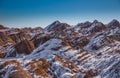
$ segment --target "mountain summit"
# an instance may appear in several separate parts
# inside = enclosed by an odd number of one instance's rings
[[[68,24],[59,22],[60,21],[56,21],[54,22],[46,27],[45,26],[45,30],[51,31],[51,30],[55,31],[53,30],[61,30],[67,28],[65,27],[69,27],[69,25]]]
[[[57,21],[55,21],[51,24],[46,27],[45,26],[45,30],[50,30],[57,26],[57,25],[61,23],[61,21],[60,23],[57,19]]]

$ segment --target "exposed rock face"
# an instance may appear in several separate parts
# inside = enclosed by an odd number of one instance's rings
[[[81,23],[73,27],[65,23],[62,23],[58,21],[56,21],[48,26],[44,29],[40,27],[34,28],[21,28],[23,29],[15,28],[7,28],[3,26],[0,26],[0,78],[53,78],[119,78],[120,76],[120,32],[119,21],[115,20],[114,20],[110,23],[106,25],[96,20],[92,22],[89,22]]]
[[[18,43],[19,43],[27,39],[27,40],[31,40],[30,39],[33,35],[35,33],[41,32],[42,28],[40,28],[40,27],[36,29],[37,28],[32,28],[34,29],[30,28],[31,29],[28,28],[24,29],[26,28],[22,29],[16,28],[8,28],[1,25],[0,28],[1,26],[0,33],[0,58],[9,57],[7,56],[11,57],[15,57],[16,55],[16,51],[15,50],[13,51],[12,49],[8,51],[10,51],[10,52],[9,54],[7,49],[12,47],[13,48],[15,46],[13,45],[18,45]],[[32,44],[30,43],[32,42],[28,43],[29,45],[28,46],[31,46],[33,47],[29,47],[30,48],[27,52],[27,53],[32,51],[34,49],[34,45]],[[22,50],[20,50],[19,51],[17,47],[18,52]],[[25,52],[27,49],[29,48],[26,49],[26,50],[24,48]],[[27,47],[27,46],[27,45],[24,46]]]
[[[0,58],[2,58],[6,56],[6,53],[4,52],[0,52]]]
[[[15,48],[18,53],[22,53],[29,54],[35,49],[33,42],[30,41],[26,39],[24,40],[19,43],[15,45]]]
[[[92,24],[90,28],[91,28],[90,32],[93,33],[99,32],[105,29],[106,28],[104,24],[100,22],[99,23],[96,19]]]
[[[0,32],[0,38],[4,43],[7,39],[7,34],[4,32]]]
[[[51,37],[47,34],[43,35],[41,34],[39,34],[35,36],[32,40],[34,43],[35,47],[37,47],[42,44],[49,40],[50,38]]]
[[[120,25],[119,21],[118,21],[115,19],[111,21],[107,26],[111,28],[114,28],[119,27],[120,29]]]
[[[4,43],[4,42],[1,38],[0,40],[0,45],[3,45]]]
[[[26,34],[23,32],[19,32],[17,33],[11,34],[9,35],[12,40],[16,43],[18,43],[25,39],[30,39],[30,35]]]
[[[86,28],[90,27],[92,23],[91,23],[88,21],[84,23],[77,24],[75,28]]]
[[[108,37],[112,40],[115,40],[120,41],[120,34],[113,34],[115,35],[111,35]]]
[[[13,70],[14,66],[12,66],[12,65],[15,65],[19,67],[20,66],[20,63],[15,60],[9,60],[9,61],[5,61],[3,62],[1,61],[1,63],[0,63],[0,69],[1,71],[0,71],[0,78],[3,78],[5,76],[8,78],[9,75],[8,74],[6,74],[8,72],[9,73]],[[10,67],[12,68],[10,69]],[[10,71],[8,69],[10,69]],[[11,66],[10,66],[11,65]]]

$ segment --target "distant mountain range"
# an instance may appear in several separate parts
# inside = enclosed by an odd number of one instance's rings
[[[106,24],[102,24],[104,23],[95,20],[92,22],[86,21],[88,22],[80,23],[74,26],[70,26],[69,24],[56,21],[44,28],[44,29],[40,27],[32,28],[11,28],[0,25],[0,78],[120,78],[120,22],[114,19],[110,23]]]

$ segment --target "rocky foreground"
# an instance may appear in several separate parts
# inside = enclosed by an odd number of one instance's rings
[[[46,27],[44,29],[40,27],[34,28],[10,28],[0,25],[0,78],[120,78],[120,25],[119,21],[115,20],[112,21],[108,24],[104,24],[96,20],[91,23],[91,22],[80,23],[73,27],[65,23],[62,23],[58,21],[53,22],[53,23]]]

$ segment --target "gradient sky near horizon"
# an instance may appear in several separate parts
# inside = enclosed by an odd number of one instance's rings
[[[65,22],[71,25],[75,25],[78,23],[87,21],[91,21],[91,22],[96,19],[104,23],[108,23],[109,22],[113,19],[116,19],[120,21],[120,0],[0,0],[0,24],[4,25],[8,27],[35,27],[40,26],[44,28],[45,27],[50,24],[56,20],[58,20],[62,22]]]

